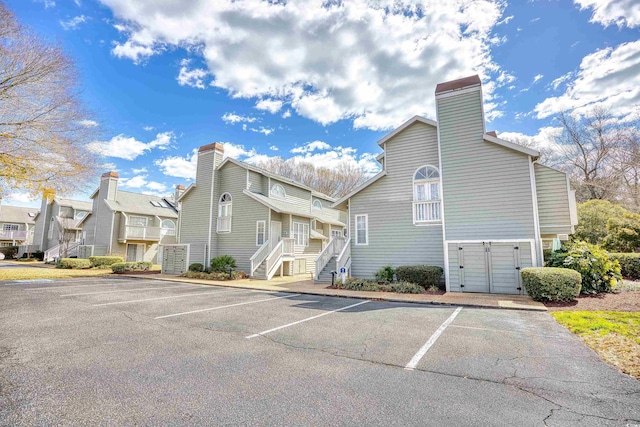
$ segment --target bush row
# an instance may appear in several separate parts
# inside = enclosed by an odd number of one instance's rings
[[[142,261],[138,262],[119,262],[111,264],[111,268],[114,273],[123,273],[133,271],[149,271],[153,264],[151,262]]]
[[[181,275],[184,277],[195,279],[210,280],[222,281],[225,280],[235,280],[244,279],[248,277],[246,273],[242,271],[232,271],[230,277],[228,272],[220,272],[188,271]]]
[[[640,253],[609,253],[610,259],[617,260],[620,266],[620,271],[622,276],[629,279],[636,280],[640,280]]]
[[[86,269],[91,268],[90,259],[74,258],[61,258],[56,265],[56,268],[65,269]]]
[[[521,272],[523,283],[527,294],[533,299],[537,301],[570,301],[576,298],[580,294],[582,285],[582,275],[578,272],[574,270],[565,268],[543,267],[534,267],[530,268],[524,268]]]
[[[441,280],[443,273],[443,268],[436,266],[421,265],[405,266],[400,266],[394,269],[392,266],[388,265],[381,268],[374,274],[377,281],[382,282],[392,282],[395,278],[399,282],[408,282],[424,287],[422,288],[441,287]]]
[[[99,268],[103,268],[108,267],[116,263],[123,263],[124,259],[119,256],[90,256],[89,259],[91,267]]]
[[[339,282],[333,285],[337,288],[342,289],[361,291],[378,291],[417,294],[424,293],[424,288],[418,285],[408,282],[386,283],[381,284],[375,281],[363,279],[355,279],[351,278],[346,280],[345,284]]]

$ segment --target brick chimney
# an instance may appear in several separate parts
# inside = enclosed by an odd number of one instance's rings
[[[99,197],[103,199],[110,200],[115,200],[117,193],[117,185],[119,177],[118,173],[114,171],[102,173],[99,192]]]
[[[180,184],[178,185],[176,185],[174,193],[174,201],[177,203],[180,197],[184,192],[185,190],[185,186]]]

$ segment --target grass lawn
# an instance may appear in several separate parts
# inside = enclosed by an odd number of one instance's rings
[[[598,311],[555,311],[550,314],[561,324],[577,335],[602,358],[622,371],[640,380],[640,312]]]
[[[84,269],[80,270],[43,268],[33,268],[27,267],[23,268],[17,267],[12,267],[10,268],[4,268],[0,269],[0,281],[5,280],[43,279],[81,277],[100,276],[112,274],[112,269]]]

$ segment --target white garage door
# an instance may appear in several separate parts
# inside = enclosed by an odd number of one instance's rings
[[[185,244],[186,245],[161,245],[161,250],[160,250],[162,258],[162,274],[183,274],[187,269],[187,264],[189,252],[189,246]]]

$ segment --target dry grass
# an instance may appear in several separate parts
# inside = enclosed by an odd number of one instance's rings
[[[61,269],[39,268],[33,268],[27,267],[25,268],[15,267],[14,267],[0,269],[0,281],[7,280],[47,279],[60,278],[87,277],[102,276],[112,274],[111,269],[87,269],[79,270]]]
[[[578,336],[591,348],[595,351],[606,361],[626,373],[640,380],[640,312],[592,311],[558,311],[551,313],[556,320]]]

